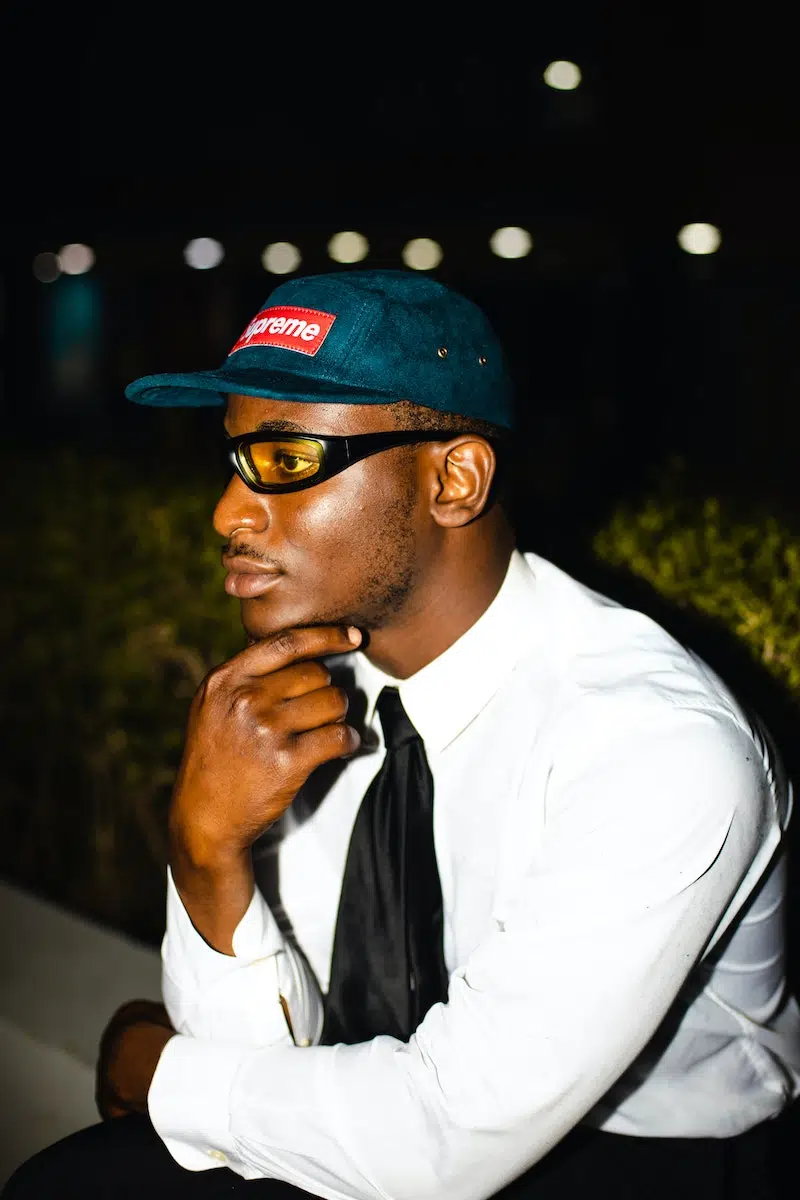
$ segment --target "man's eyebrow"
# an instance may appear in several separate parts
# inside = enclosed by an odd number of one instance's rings
[[[254,431],[269,430],[286,433],[296,433],[303,434],[308,432],[307,427],[290,420],[283,419],[259,422]]]
[[[308,428],[291,420],[281,419],[267,420],[258,423],[251,432],[269,431],[281,433],[294,433],[304,435],[309,433]],[[227,434],[228,432],[227,427],[223,421],[223,426]]]

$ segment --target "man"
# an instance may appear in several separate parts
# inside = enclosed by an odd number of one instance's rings
[[[223,404],[233,475],[213,518],[225,543],[226,591],[239,599],[248,647],[209,674],[194,700],[172,804],[162,1007],[141,1000],[119,1011],[104,1036],[97,1078],[102,1124],[64,1140],[23,1166],[8,1186],[7,1196],[214,1196],[232,1193],[399,1199],[559,1195],[716,1197],[770,1195],[762,1134],[800,1090],[800,1012],[786,985],[783,955],[784,843],[792,792],[770,739],[712,671],[647,618],[591,591],[537,555],[517,551],[498,473],[516,447],[511,392],[500,348],[483,314],[461,295],[412,272],[356,271],[283,282],[251,321],[219,371],[142,378],[128,389],[129,398],[147,404]]]

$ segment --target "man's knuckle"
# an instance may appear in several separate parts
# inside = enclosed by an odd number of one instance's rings
[[[250,721],[249,735],[257,746],[259,754],[268,753],[274,744],[276,739],[283,736],[283,731],[277,716],[273,713],[268,720],[260,715],[251,714]]]
[[[295,657],[301,650],[301,645],[299,637],[294,631],[283,631],[276,635],[272,645],[275,652],[281,657]]]
[[[201,681],[195,693],[195,699],[198,703],[202,703],[207,697],[217,692],[220,684],[220,669],[217,666],[209,671]]]
[[[254,713],[254,696],[251,690],[246,688],[239,688],[231,695],[229,703],[230,707],[230,713],[235,719],[244,720],[248,722],[252,721]]]
[[[298,747],[285,747],[276,754],[275,763],[276,776],[281,782],[282,787],[288,787],[295,792],[303,783],[314,766],[314,762],[308,760],[307,754]]]
[[[273,760],[276,770],[283,775],[290,775],[296,768],[297,753],[285,742],[276,747],[274,751]]]

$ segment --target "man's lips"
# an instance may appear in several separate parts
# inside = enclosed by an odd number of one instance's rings
[[[283,572],[257,563],[246,558],[223,556],[222,562],[227,571],[224,583],[226,593],[237,598],[250,598],[260,595],[277,583]]]

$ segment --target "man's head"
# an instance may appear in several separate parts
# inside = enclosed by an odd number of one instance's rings
[[[128,398],[148,404],[226,404],[225,427],[236,472],[217,506],[213,523],[227,543],[228,590],[241,599],[243,625],[251,638],[263,638],[285,627],[343,621],[359,626],[379,645],[404,629],[419,641],[419,626],[431,617],[445,626],[486,589],[485,577],[504,572],[511,542],[502,511],[491,503],[499,445],[513,425],[511,389],[499,345],[483,314],[469,301],[432,280],[409,272],[373,271],[310,277],[281,285],[245,329],[219,371],[142,378],[127,389]],[[420,439],[364,452],[365,435],[419,432]],[[292,442],[292,436],[317,434],[320,441]]]

